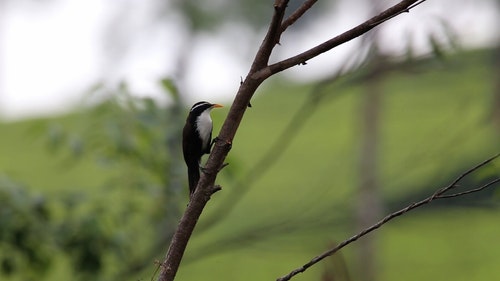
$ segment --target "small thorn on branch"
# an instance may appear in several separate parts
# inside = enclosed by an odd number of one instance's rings
[[[222,190],[222,187],[219,185],[215,185],[211,190],[211,194],[213,194],[217,192]]]
[[[230,164],[228,163],[223,163],[219,169],[218,172],[219,170],[219,172],[227,166]]]
[[[210,188],[206,189],[204,192],[204,196],[205,196],[207,201],[210,200],[210,197],[217,192],[222,190],[222,187],[219,185],[215,185]]]

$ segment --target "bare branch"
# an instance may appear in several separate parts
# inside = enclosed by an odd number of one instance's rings
[[[456,187],[458,182],[460,181],[468,175],[481,168],[500,156],[500,153],[499,153],[471,168],[459,176],[451,183],[449,185],[437,190],[434,194],[420,201],[413,203],[402,209],[388,215],[378,222],[355,235],[340,243],[335,247],[315,257],[307,263],[296,269],[295,269],[286,275],[277,279],[277,281],[285,281],[289,280],[294,276],[305,271],[310,267],[327,257],[332,255],[341,249],[376,229],[395,218],[404,214],[416,208],[429,203],[436,199],[446,197],[442,197],[444,193]],[[465,192],[455,194],[451,197],[455,197],[471,193],[480,191],[500,181],[500,177],[495,180],[490,182],[482,187],[473,189]]]
[[[293,24],[306,12],[318,1],[316,0],[307,0],[295,11],[285,20],[283,22],[280,29],[280,33],[283,33],[289,26]]]
[[[427,0],[421,0],[409,6],[407,9],[399,11],[399,12],[387,18],[385,18],[381,20],[378,22],[374,23],[374,25],[378,25],[395,17],[403,13],[409,13],[410,10],[415,7],[421,4]]]
[[[444,199],[448,198],[457,197],[472,193],[478,192],[483,190],[484,189],[488,188],[488,187],[497,183],[500,182],[500,178],[497,178],[487,183],[480,187],[469,190],[466,191],[453,194],[445,195],[441,195],[435,198],[438,199]]]
[[[304,52],[292,57],[268,66],[253,74],[254,79],[264,79],[272,75],[297,65],[304,64],[310,59],[330,50],[338,46],[362,35],[384,22],[396,16],[405,12],[409,12],[409,10],[426,1],[427,0],[405,0],[387,9],[378,15],[351,29],[331,39]]]
[[[255,57],[252,65],[250,71],[252,73],[267,66],[269,58],[275,45],[279,43],[279,37],[281,33],[280,28],[289,0],[276,0],[274,4],[274,8],[275,12],[272,19],[265,37]]]

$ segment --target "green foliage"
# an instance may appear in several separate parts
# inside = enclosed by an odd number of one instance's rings
[[[126,84],[121,84],[116,90],[110,90],[100,85],[93,88],[90,98],[103,95],[107,97],[96,105],[79,111],[62,119],[33,122],[28,131],[31,138],[42,140],[38,149],[47,149],[51,158],[57,162],[57,170],[68,171],[74,170],[86,163],[106,174],[105,179],[96,186],[87,181],[84,174],[80,181],[73,181],[49,200],[31,198],[24,188],[3,178],[1,189],[1,204],[6,207],[1,209],[0,223],[2,227],[0,245],[3,254],[11,250],[13,254],[0,256],[3,272],[17,276],[44,272],[53,260],[48,250],[64,253],[68,263],[82,280],[120,274],[128,267],[121,267],[117,270],[115,264],[127,264],[137,266],[137,259],[147,263],[151,250],[159,242],[149,238],[153,232],[170,233],[175,225],[166,223],[163,219],[170,216],[177,218],[180,201],[172,199],[167,187],[169,163],[173,162],[173,156],[167,157],[167,142],[180,142],[180,132],[177,124],[169,123],[173,120],[172,111],[167,114],[168,108],[181,107],[177,103],[167,108],[148,98],[136,98],[129,93]],[[181,102],[172,82],[166,79],[161,83],[176,102]],[[48,209],[55,215],[49,217],[40,217]],[[136,241],[142,247],[135,247],[126,241]],[[167,207],[165,201],[172,202]],[[152,225],[148,229],[144,224]]]
[[[96,105],[66,116],[45,120],[34,120],[11,124],[0,124],[0,171],[12,178],[21,179],[26,188],[4,176],[0,188],[0,257],[2,264],[2,280],[28,279],[36,274],[38,280],[68,280],[69,275],[85,280],[150,279],[155,267],[153,261],[162,257],[181,210],[187,202],[186,176],[180,150],[180,133],[186,113],[174,83],[169,79],[161,82],[173,103],[162,106],[152,99],[134,97],[124,84],[112,90],[99,86],[92,90],[107,97]],[[361,80],[345,78],[344,83],[329,85],[323,89],[323,94],[311,97],[312,86],[275,81],[256,96],[235,139],[228,165],[217,179],[224,189],[215,195],[205,210],[200,223],[215,218],[216,223],[197,230],[189,246],[178,279],[194,280],[205,278],[209,273],[212,280],[240,280],[273,279],[324,249],[326,244],[339,241],[353,233],[349,220],[353,205],[352,195],[357,184],[358,111],[363,87]],[[484,109],[489,99],[491,74],[484,66],[485,53],[472,53],[449,60],[451,68],[443,64],[429,72],[392,72],[385,85],[386,94],[383,104],[380,175],[384,196],[390,203],[416,191],[426,193],[468,167],[500,149]],[[383,251],[382,259],[389,265],[395,265],[398,270],[382,273],[389,280],[408,275],[396,258],[402,254],[396,250],[403,248],[421,262],[420,267],[435,268],[437,255],[426,255],[422,246],[426,240],[407,240],[409,232],[414,237],[447,236],[446,228],[451,227],[462,234],[460,244],[483,249],[483,255],[497,261],[488,250],[499,251],[485,246],[492,243],[491,233],[497,233],[490,218],[499,214],[493,210],[479,221],[468,211],[455,218],[452,214],[441,220],[441,211],[406,217],[405,221],[381,232],[395,239],[382,240],[391,255]],[[259,175],[249,172],[269,150],[292,114],[311,112],[281,156]],[[449,268],[458,267],[467,259],[445,254],[450,248],[434,246],[443,254],[439,260]],[[213,112],[215,135],[218,131],[224,114],[223,110]],[[296,280],[312,280],[311,276],[321,276],[318,268]],[[496,163],[478,179],[498,173]],[[473,278],[458,271],[450,279]],[[464,221],[476,223],[473,228],[459,228]],[[486,262],[478,255],[473,255],[469,262]],[[348,265],[354,254],[348,249],[345,254]],[[483,239],[465,240],[472,232]],[[486,266],[485,271],[498,274],[496,267]],[[485,198],[476,198],[478,204],[484,207]],[[222,207],[235,202],[231,208]]]
[[[10,275],[16,273],[29,266],[35,270],[43,272],[50,265],[51,236],[50,229],[45,226],[51,222],[51,215],[48,209],[47,203],[45,198],[41,196],[34,196],[30,194],[25,187],[11,180],[4,175],[0,175],[0,250],[0,270],[3,274]],[[39,243],[44,240],[47,243]]]
[[[268,23],[272,15],[272,10],[273,1],[263,0],[236,0],[204,1],[203,2],[192,0],[185,0],[176,2],[177,7],[181,12],[189,21],[191,29],[195,31],[206,30],[212,30],[229,22],[237,22],[241,24],[245,24],[253,27],[257,29],[262,28]],[[317,14],[322,11],[319,7],[324,4],[320,0],[304,19],[298,22],[298,26],[309,18],[316,18]],[[290,1],[288,10],[293,11],[303,3],[299,1]]]

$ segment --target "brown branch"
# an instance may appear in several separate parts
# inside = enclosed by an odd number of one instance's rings
[[[288,27],[292,25],[306,12],[318,1],[316,0],[307,0],[295,11],[285,20],[283,22],[280,29],[280,33],[283,33]]]
[[[396,16],[405,12],[409,12],[409,10],[426,1],[427,0],[404,0],[389,8],[361,24],[325,42],[297,55],[268,66],[253,74],[253,79],[259,79],[266,78],[277,73],[297,65],[304,64],[309,60],[336,47],[360,36],[386,21]]]
[[[443,199],[457,197],[472,193],[478,192],[481,191],[486,188],[499,182],[500,182],[500,178],[497,178],[487,183],[480,187],[469,190],[462,192],[446,195],[441,195],[435,198],[438,199]]]
[[[278,44],[280,35],[281,35],[280,29],[283,19],[289,0],[276,0],[274,4],[274,9],[275,11],[270,24],[266,35],[255,57],[252,65],[250,71],[252,73],[267,66],[269,58],[275,45]],[[263,79],[257,79],[263,81],[265,78]]]
[[[468,175],[489,163],[500,156],[500,154],[497,154],[492,157],[471,168],[459,176],[450,184],[438,190],[430,196],[420,201],[412,203],[404,208],[388,215],[378,222],[355,235],[340,243],[335,247],[315,257],[305,264],[284,276],[277,279],[277,281],[285,281],[289,280],[294,276],[305,271],[310,267],[327,257],[332,255],[348,245],[354,242],[360,238],[373,231],[395,218],[423,205],[430,203],[435,199],[444,198],[444,193],[456,187],[458,182],[459,182]],[[453,196],[454,197],[480,191],[500,181],[500,179],[496,179],[479,188],[472,189],[467,192],[458,193]]]

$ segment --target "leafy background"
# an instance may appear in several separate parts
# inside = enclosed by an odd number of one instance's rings
[[[94,106],[56,117],[0,123],[0,274],[2,280],[149,280],[166,251],[168,240],[187,201],[186,175],[178,137],[187,111],[170,79],[159,82],[174,102],[170,106],[159,105],[155,100],[135,97],[124,83],[112,90],[98,84],[91,92],[110,92],[109,98]],[[220,175],[218,182],[223,188],[209,203],[190,243],[177,280],[269,280],[281,276],[325,249],[355,233],[353,214],[356,208],[355,189],[359,182],[358,168],[360,137],[360,114],[365,82],[362,70],[325,85],[319,91],[316,84],[301,84],[277,77],[259,91],[246,115],[227,160],[230,164]],[[478,50],[419,60],[424,67],[389,73],[383,83],[381,127],[378,168],[385,213],[421,198],[448,183],[464,170],[499,151],[498,130],[492,117],[495,79],[493,50]],[[498,275],[499,194],[496,188],[477,195],[437,202],[383,227],[377,235],[377,261],[380,280],[419,280],[423,279],[488,280]],[[300,276],[296,280],[320,280],[333,271],[337,280],[356,280],[360,270],[356,265],[356,244]],[[493,166],[470,178],[465,184],[472,186],[500,172],[497,160]],[[296,114],[302,123],[292,123],[291,141],[285,145],[273,145]],[[212,112],[216,135],[229,106]],[[270,154],[277,153],[271,161],[260,161]]]

